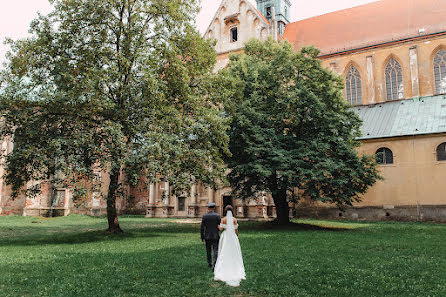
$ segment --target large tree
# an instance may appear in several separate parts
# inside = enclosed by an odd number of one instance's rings
[[[47,16],[40,16],[31,23],[30,38],[10,42],[12,48],[8,64],[1,77],[0,106],[3,117],[1,137],[13,137],[14,149],[5,159],[7,183],[12,185],[13,196],[19,195],[30,181],[48,182],[72,187],[75,194],[81,196],[95,184],[97,172],[107,172],[110,177],[106,196],[109,232],[121,232],[116,211],[116,198],[122,191],[122,185],[156,181],[156,176],[163,175],[178,191],[186,187],[194,177],[208,184],[220,178],[224,172],[222,157],[227,152],[227,134],[228,124],[216,99],[224,97],[217,78],[212,73],[216,58],[212,43],[204,40],[194,28],[194,21],[198,8],[198,0],[53,0],[54,11]],[[77,185],[85,185],[83,192]]]
[[[356,139],[360,134],[360,119],[345,102],[342,95],[343,83],[340,77],[322,67],[318,58],[319,51],[312,47],[305,47],[296,52],[288,42],[276,42],[270,39],[265,42],[253,39],[245,45],[243,54],[232,57],[228,69],[223,71],[223,75],[232,77],[237,83],[237,94],[227,106],[233,118],[230,131],[230,149],[232,156],[227,161],[230,169],[229,180],[236,193],[242,197],[251,197],[262,191],[270,192],[275,204],[279,223],[286,225],[289,221],[288,202],[291,194],[297,188],[302,192],[304,197],[341,206],[350,205],[360,197],[379,177],[372,157],[359,155],[354,149],[360,145]]]

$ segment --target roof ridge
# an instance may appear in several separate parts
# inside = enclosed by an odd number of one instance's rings
[[[348,51],[368,46],[384,44],[397,40],[403,40],[413,37],[446,31],[446,1],[430,0],[380,0],[346,9],[340,10],[286,24],[283,37],[291,43],[297,51],[304,45],[313,45],[320,49],[322,56],[340,52]]]
[[[316,15],[311,17],[300,19],[296,21],[288,23],[287,25],[293,24],[304,21],[326,16],[330,14],[338,13],[341,12],[349,10],[356,9],[360,7],[366,6],[380,2],[388,1],[390,0],[370,0],[370,2],[357,5],[351,7],[333,11],[324,13],[319,15]]]

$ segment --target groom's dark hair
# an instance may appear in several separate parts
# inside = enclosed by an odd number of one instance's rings
[[[233,212],[233,207],[231,205],[227,205],[224,209],[224,215],[225,217],[227,213],[230,209],[231,212]]]

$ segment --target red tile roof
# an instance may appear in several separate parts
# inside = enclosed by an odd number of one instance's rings
[[[330,54],[398,40],[446,31],[446,0],[382,0],[376,2],[338,11],[288,24],[285,28],[284,37],[297,49],[304,45],[314,45],[320,49],[322,55]],[[418,31],[424,28],[424,32]]]

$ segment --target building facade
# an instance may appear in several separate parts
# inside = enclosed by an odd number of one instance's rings
[[[302,199],[295,205],[290,203],[290,213],[302,216],[360,219],[397,219],[446,221],[446,120],[446,21],[446,1],[430,0],[384,0],[291,23],[290,18],[291,0],[257,0],[256,5],[246,0],[223,0],[204,35],[205,38],[216,40],[217,61],[216,70],[225,67],[229,61],[229,55],[242,52],[244,44],[251,38],[265,39],[271,36],[275,39],[290,42],[297,51],[304,45],[315,45],[321,52],[319,57],[324,67],[341,75],[345,81],[344,97],[363,120],[361,143],[358,153],[376,155],[383,181],[378,181],[364,196],[361,202],[342,211],[334,207]],[[237,217],[268,218],[275,216],[274,203],[267,193],[243,202],[232,195],[230,188],[210,189],[199,183],[192,186],[190,192],[176,197],[170,193],[168,183],[162,181],[152,185],[146,190],[128,189],[129,199],[119,201],[118,207],[122,212],[144,213],[149,217],[197,217],[205,213],[207,202],[215,202],[220,212],[226,204],[233,204]],[[33,198],[21,197],[13,201],[8,198],[8,187],[0,180],[0,214],[42,215],[52,211],[60,214],[79,213],[101,214],[105,213],[106,202],[96,194],[83,207],[76,207],[72,202],[70,190],[48,186],[40,197]],[[5,140],[2,145],[5,151],[12,150],[12,144]],[[107,185],[107,176],[103,175],[105,190]]]

